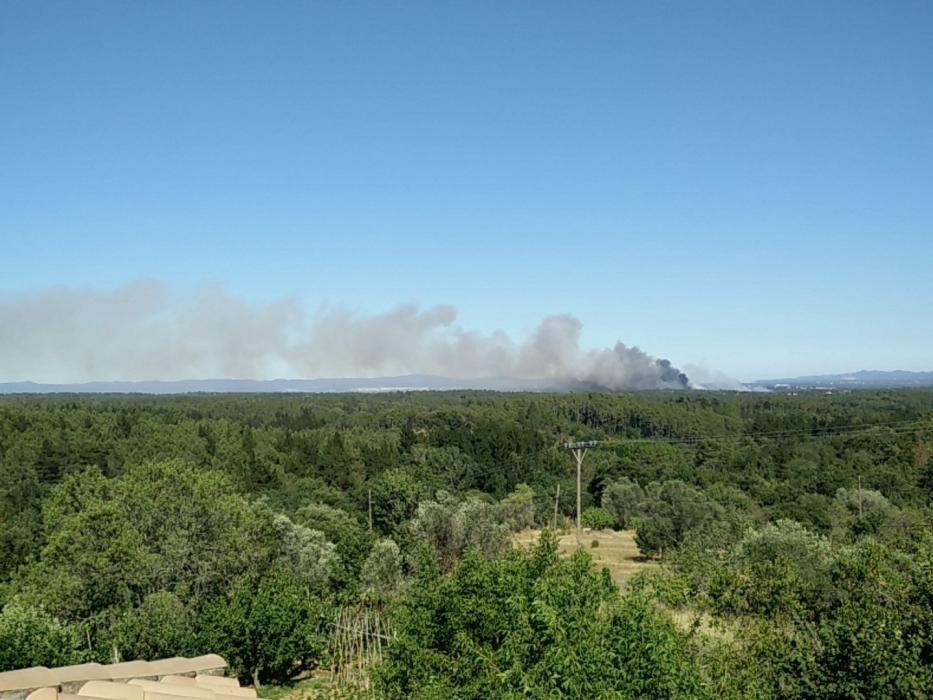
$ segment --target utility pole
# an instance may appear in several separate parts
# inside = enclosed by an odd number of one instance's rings
[[[373,526],[372,501],[372,492],[370,488],[368,491],[368,517],[369,531],[372,532]]]
[[[578,547],[581,546],[582,521],[581,516],[581,473],[583,460],[587,453],[588,449],[597,447],[598,441],[581,441],[565,443],[564,449],[571,451],[574,455],[577,464],[576,481],[576,536]]]
[[[560,484],[558,484],[556,491],[555,503],[554,512],[553,529],[556,537],[557,528],[558,510],[559,506],[560,490]]]
[[[861,520],[863,516],[862,495],[861,477],[859,473],[858,478],[858,503],[859,519]]]

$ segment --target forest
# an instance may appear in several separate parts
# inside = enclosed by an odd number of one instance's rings
[[[0,398],[0,669],[220,653],[243,680],[265,689],[327,680],[340,697],[431,698],[927,698],[933,696],[933,390],[780,394],[689,392],[530,394],[463,392],[309,395],[99,395],[11,396]],[[595,564],[591,533],[602,530],[630,531],[647,565],[620,583]],[[557,537],[571,530],[576,507],[576,464],[563,445],[570,440],[600,440],[582,462],[583,546],[568,555],[559,551]],[[515,532],[541,531],[531,548],[513,546]],[[357,621],[380,632],[354,638]],[[361,677],[337,684],[353,663]]]

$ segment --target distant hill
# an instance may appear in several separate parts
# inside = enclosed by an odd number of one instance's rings
[[[598,387],[583,385],[562,385],[546,380],[518,379],[498,377],[475,379],[455,379],[433,375],[417,374],[391,377],[253,380],[237,379],[204,379],[169,381],[94,382],[69,384],[47,384],[31,382],[0,383],[0,394],[107,393],[124,394],[255,393],[338,393],[347,392],[376,393],[398,391],[440,391],[459,390],[522,391],[600,391]],[[861,371],[849,374],[819,375],[762,380],[746,383],[705,383],[696,389],[740,391],[794,390],[854,388],[890,388],[933,387],[933,372],[884,371]]]
[[[789,378],[761,380],[751,383],[751,386],[774,390],[789,389],[840,389],[844,388],[855,389],[912,388],[933,387],[933,372],[904,371],[900,370],[889,371],[862,370],[854,373],[804,376]]]
[[[227,379],[206,379],[167,381],[94,382],[69,384],[47,384],[31,382],[0,383],[0,394],[102,393],[133,394],[240,393],[327,393],[352,392],[431,391],[466,389],[509,391],[543,391],[552,388],[544,381],[495,378],[460,380],[430,375],[406,375],[393,377],[253,380]]]

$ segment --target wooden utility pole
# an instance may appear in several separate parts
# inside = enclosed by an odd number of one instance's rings
[[[858,503],[859,519],[861,520],[863,516],[862,495],[861,477],[859,474],[858,479]]]
[[[555,500],[554,513],[553,528],[556,536],[559,504],[560,492],[560,484],[557,485]]]
[[[574,453],[577,465],[576,480],[576,536],[578,547],[581,546],[582,518],[581,517],[581,476],[583,460],[587,453],[588,449],[594,448],[598,445],[598,441],[585,441],[581,442],[573,442],[564,444],[564,448]]]
[[[369,531],[372,532],[373,526],[372,501],[372,492],[370,488],[368,494],[368,517]]]

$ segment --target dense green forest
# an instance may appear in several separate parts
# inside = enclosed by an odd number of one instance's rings
[[[800,395],[691,393],[538,395],[459,392],[371,395],[65,396],[0,398],[0,668],[217,652],[246,680],[283,683],[334,664],[335,610],[374,610],[394,633],[370,678],[384,697],[923,698],[933,696],[933,391],[890,391]],[[582,551],[562,559],[549,533],[529,552],[510,547],[509,533],[528,528],[553,528],[558,485],[557,527],[565,527],[575,512],[575,461],[561,446],[570,439],[603,441],[584,461],[583,519],[589,526],[634,530],[641,553],[660,562],[619,587]]]

